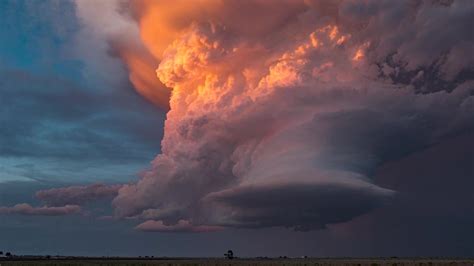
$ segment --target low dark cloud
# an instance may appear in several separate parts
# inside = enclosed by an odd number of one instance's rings
[[[330,254],[346,253],[352,255],[362,254],[366,256],[422,256],[426,257],[435,256],[451,256],[468,257],[472,256],[474,249],[470,243],[474,235],[471,225],[474,220],[474,211],[472,204],[474,198],[471,188],[474,182],[474,135],[471,131],[445,140],[439,144],[401,159],[386,164],[378,169],[375,178],[377,184],[397,191],[397,195],[390,204],[345,224],[336,225],[331,229],[334,234],[334,238],[329,245]],[[357,242],[361,244],[355,250],[350,245],[342,246],[344,242]]]
[[[167,225],[160,221],[148,220],[136,226],[135,229],[141,231],[151,232],[174,233],[206,233],[220,231],[224,229],[223,227],[215,226],[208,226],[202,225],[198,226],[192,225],[189,221],[181,220],[176,224],[172,225]]]
[[[297,183],[268,184],[256,184],[238,187],[210,194],[207,198],[214,203],[213,207],[220,217],[215,223],[232,227],[255,228],[281,226],[300,231],[304,231],[325,228],[329,224],[347,221],[358,215],[382,206],[393,197],[394,192],[362,183],[358,184],[353,183],[339,184],[335,182],[326,184],[316,183]]]

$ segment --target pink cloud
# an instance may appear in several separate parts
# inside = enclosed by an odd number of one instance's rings
[[[56,188],[45,190],[38,191],[35,197],[49,205],[56,206],[60,206],[68,204],[72,204],[81,205],[88,202],[93,201],[110,198],[112,198],[117,195],[118,191],[122,185],[115,185],[95,184],[85,186],[72,186],[68,187]]]
[[[77,205],[67,205],[59,207],[52,207],[46,206],[38,207],[34,207],[26,203],[20,203],[22,204],[17,204],[12,207],[0,207],[0,214],[17,214],[26,215],[49,216],[58,216],[65,215],[76,214],[81,212],[81,207]]]

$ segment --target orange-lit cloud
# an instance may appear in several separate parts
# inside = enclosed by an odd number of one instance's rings
[[[161,107],[169,95],[169,106],[161,152],[152,163],[152,168],[135,183],[122,186],[113,202],[117,217],[154,217],[137,228],[147,230],[192,230],[192,225],[255,227],[282,226],[299,230],[323,228],[328,224],[344,222],[382,205],[393,197],[394,192],[374,184],[371,175],[380,164],[436,142],[444,135],[466,127],[472,116],[473,104],[467,85],[461,82],[456,84],[456,93],[439,93],[427,96],[413,93],[414,83],[405,77],[433,65],[433,58],[442,58],[459,43],[447,37],[442,50],[433,45],[431,50],[420,49],[420,45],[430,46],[430,32],[436,30],[449,37],[449,23],[440,22],[433,28],[427,15],[442,8],[458,9],[425,2],[417,6],[394,2],[392,7],[369,1],[284,1],[269,2],[262,0],[156,1],[138,0],[131,3],[132,13],[139,26],[140,45],[122,45],[117,49],[130,70],[130,77],[138,92]],[[453,12],[445,21],[456,21],[457,13]],[[405,70],[403,79],[395,75]],[[407,10],[393,14],[391,10]],[[455,69],[464,69],[467,63]]]
[[[99,72],[105,77],[116,73],[108,73],[107,58],[96,59],[97,55],[90,51],[101,50],[121,59],[129,72],[129,78],[136,91],[146,99],[165,111],[169,109],[169,98],[171,93],[171,89],[166,87],[157,79],[155,71],[158,66],[160,61],[158,56],[153,55],[153,50],[146,47],[146,43],[141,40],[141,35],[142,28],[139,28],[134,11],[138,13],[134,6],[133,2],[128,3],[114,0],[97,2],[92,0],[80,0],[75,1],[76,7],[76,12],[83,26],[78,42],[82,53],[88,56],[93,63],[94,72]],[[94,46],[94,50],[89,48],[80,46]]]
[[[171,89],[165,86],[156,76],[156,68],[158,64],[158,61],[144,51],[141,53],[135,50],[130,50],[125,48],[117,51],[126,64],[129,71],[129,78],[138,93],[156,105],[165,110],[169,110],[169,100],[171,93]]]

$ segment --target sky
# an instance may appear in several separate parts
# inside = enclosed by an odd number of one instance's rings
[[[220,256],[229,249],[242,257],[261,256],[440,256],[473,257],[474,213],[472,187],[474,183],[474,41],[471,27],[474,22],[474,2],[466,0],[431,1],[205,0],[188,1],[144,0],[64,0],[30,1],[10,0],[0,1],[0,250],[21,254],[105,256]]]

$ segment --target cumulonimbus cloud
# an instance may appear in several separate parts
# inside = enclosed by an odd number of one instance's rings
[[[269,3],[265,1],[143,1],[132,2],[131,9],[140,27],[140,35],[144,46],[157,62],[156,73],[161,83],[172,89],[161,152],[152,163],[152,168],[134,184],[123,185],[113,203],[117,216],[153,219],[136,228],[164,230],[188,222],[193,226],[263,227],[282,226],[299,230],[323,228],[327,224],[347,221],[389,202],[396,192],[377,186],[372,179],[374,171],[382,164],[436,143],[444,138],[473,128],[474,115],[473,84],[473,60],[471,55],[474,47],[470,26],[473,22],[474,4],[468,1],[430,1],[415,3],[408,1],[283,1]]]
[[[45,206],[39,207],[34,207],[26,203],[18,204],[11,207],[0,207],[0,214],[15,214],[26,215],[49,216],[58,216],[65,215],[76,214],[81,212],[81,207],[77,205],[68,205],[56,207]]]

